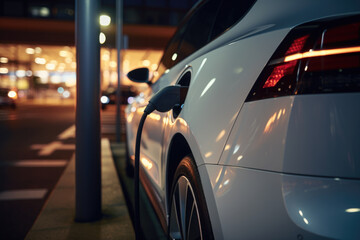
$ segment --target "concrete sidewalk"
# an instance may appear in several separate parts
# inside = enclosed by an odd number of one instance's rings
[[[114,164],[110,147],[109,139],[102,139],[102,210],[103,216],[101,220],[89,223],[79,223],[74,221],[75,215],[75,157],[73,157],[59,181],[56,187],[51,194],[38,218],[27,235],[26,240],[59,239],[85,239],[89,240],[96,239],[121,239],[125,240],[130,239],[135,239],[134,231],[122,190],[121,189],[118,176]]]

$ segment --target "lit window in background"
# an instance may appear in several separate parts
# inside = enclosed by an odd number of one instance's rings
[[[1,57],[0,59],[0,63],[8,63],[8,58],[4,57]]]
[[[7,74],[8,72],[8,68],[2,67],[0,69],[0,74]]]
[[[110,59],[110,53],[107,51],[103,53],[101,57],[102,60],[105,61],[109,61]]]

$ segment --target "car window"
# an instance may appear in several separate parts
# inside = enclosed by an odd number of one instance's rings
[[[211,40],[212,40],[227,30],[242,18],[244,17],[247,12],[248,12],[255,2],[255,0],[223,0],[216,18],[212,32],[210,41]]]
[[[186,23],[183,23],[178,29],[176,33],[175,33],[173,37],[168,44],[168,45],[164,51],[164,53],[158,67],[157,72],[160,77],[166,70],[167,69],[169,69],[177,63],[177,61],[174,61],[173,58],[174,53],[176,53],[180,44],[182,35],[185,30]]]
[[[219,8],[221,1],[217,0],[208,0],[200,4],[188,15],[186,17],[179,27],[173,37],[168,44],[165,50],[162,58],[160,62],[157,70],[157,74],[159,77],[168,69],[169,69],[186,57],[200,48],[209,42],[209,38],[211,33],[211,28],[215,19],[216,13]],[[157,80],[154,77],[153,82]]]
[[[210,40],[211,30],[213,26],[217,12],[218,12],[221,1],[217,0],[210,0],[204,2],[195,12],[191,18],[184,34],[178,54],[177,61],[180,61],[199,49],[206,45]]]

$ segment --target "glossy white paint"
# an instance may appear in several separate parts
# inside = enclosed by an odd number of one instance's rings
[[[193,70],[193,73],[196,78],[192,78],[189,90],[182,113],[182,117],[187,121],[192,135],[196,137],[204,163],[210,163],[214,164],[218,162],[220,155],[235,119],[254,82],[261,71],[257,66],[264,66],[267,62],[278,45],[279,41],[287,34],[286,30],[257,35],[252,38],[247,38],[212,51],[197,59],[189,63]],[[255,54],[256,51],[260,51],[264,54]],[[220,58],[225,64],[219,64]],[[198,162],[198,166],[203,162]],[[204,59],[207,59],[204,65]]]
[[[327,94],[284,97],[246,103],[243,108],[235,124],[220,160],[219,164],[238,166],[271,171],[309,175],[354,178],[360,178],[360,148],[358,148],[360,128],[360,93],[348,93],[346,94]]]
[[[358,227],[360,222],[360,213],[355,210],[360,208],[360,180],[350,180],[338,178],[323,178],[307,177],[291,175],[284,175],[282,179],[282,187],[284,202],[289,216],[294,223],[299,227],[307,231],[323,236],[335,239],[360,239],[360,231]]]
[[[147,101],[163,87],[176,84],[185,71],[191,71],[191,81],[185,104],[178,118],[174,119],[172,113],[153,113],[147,118],[142,135],[141,155],[142,167],[148,175],[161,203],[167,204],[166,186],[170,184],[166,179],[170,144],[176,134],[181,134],[189,145],[199,170],[216,239],[268,239],[314,239],[333,238],[356,239],[360,238],[358,229],[352,225],[359,222],[360,185],[359,180],[344,180],[343,178],[360,178],[360,152],[358,136],[360,132],[360,93],[332,94],[283,97],[244,103],[249,92],[261,72],[283,39],[292,28],[303,23],[327,17],[360,13],[360,1],[349,1],[308,0],[302,1],[276,0],[272,1],[258,0],[248,14],[230,30],[176,65],[148,88],[144,95],[126,109],[128,151],[133,156],[138,124]]]
[[[215,199],[215,204],[208,207],[211,216],[217,219],[217,213],[221,230],[219,239],[268,239],[270,235],[272,239],[309,239],[323,239],[327,238],[344,239],[359,239],[360,232],[357,226],[360,221],[360,212],[347,212],[346,210],[359,208],[360,200],[360,181],[331,178],[310,177],[282,174],[237,167],[230,167],[215,165],[206,165],[205,169],[199,168],[204,183],[208,177],[213,192],[205,192],[207,199]]]
[[[301,96],[297,96],[294,101],[287,133],[286,148],[284,155],[283,172],[311,175],[354,178],[360,178],[360,149],[359,145],[360,121],[360,93],[348,93],[346,94],[333,94]]]
[[[218,164],[229,165],[246,167],[281,172],[283,166],[283,162],[288,124],[294,99],[294,97],[282,97],[261,101],[249,102],[244,105],[237,119],[232,132],[224,149],[224,152]]]

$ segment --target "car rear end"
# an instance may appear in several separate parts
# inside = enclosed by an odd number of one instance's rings
[[[349,14],[345,16],[328,17],[302,24],[292,29],[272,56],[252,88],[238,116],[228,140],[218,166],[207,166],[216,201],[225,239],[235,236],[254,239],[263,239],[269,236],[273,239],[360,239],[360,124],[360,14]]]

